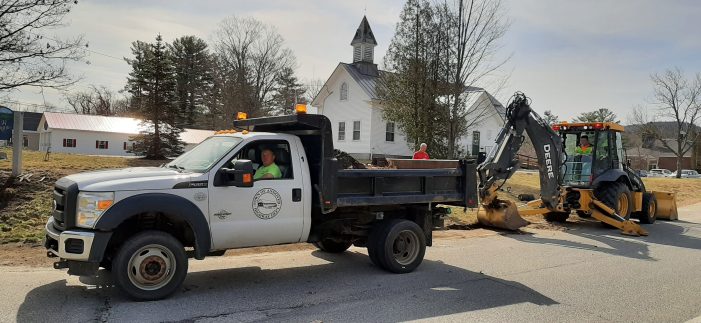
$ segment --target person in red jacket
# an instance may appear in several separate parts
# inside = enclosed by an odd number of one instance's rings
[[[416,151],[413,156],[413,159],[423,159],[427,160],[430,159],[429,155],[426,153],[427,145],[426,143],[421,143],[419,151]]]

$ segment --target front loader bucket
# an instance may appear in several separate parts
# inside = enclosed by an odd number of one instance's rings
[[[529,224],[529,222],[523,219],[519,214],[517,207],[513,202],[496,198],[495,198],[493,202],[482,206],[478,211],[477,216],[479,223],[485,226],[509,230],[516,230]]]
[[[657,219],[672,220],[678,220],[677,206],[676,201],[676,197],[674,193],[653,191],[655,197],[657,202],[656,217]]]

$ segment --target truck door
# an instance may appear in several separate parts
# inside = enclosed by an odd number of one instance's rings
[[[261,179],[254,181],[253,187],[213,186],[213,179],[217,172],[213,170],[210,176],[210,192],[209,205],[212,236],[214,248],[223,249],[299,242],[302,235],[304,218],[302,192],[303,183],[301,167],[295,143],[287,140],[257,140],[247,144],[235,153],[222,167],[226,167],[234,159],[247,159],[252,161],[254,169],[263,168],[262,153],[267,150],[274,154],[274,162],[280,170],[281,177],[273,179]]]

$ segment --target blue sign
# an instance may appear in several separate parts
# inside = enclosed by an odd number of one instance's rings
[[[0,140],[9,140],[12,135],[13,126],[14,122],[14,114],[12,110],[6,107],[0,106]]]

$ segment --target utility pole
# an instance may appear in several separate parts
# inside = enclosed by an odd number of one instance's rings
[[[23,132],[23,112],[19,111],[14,111],[13,146],[13,153],[12,172],[12,176],[16,177],[20,175],[22,171],[22,164]]]

